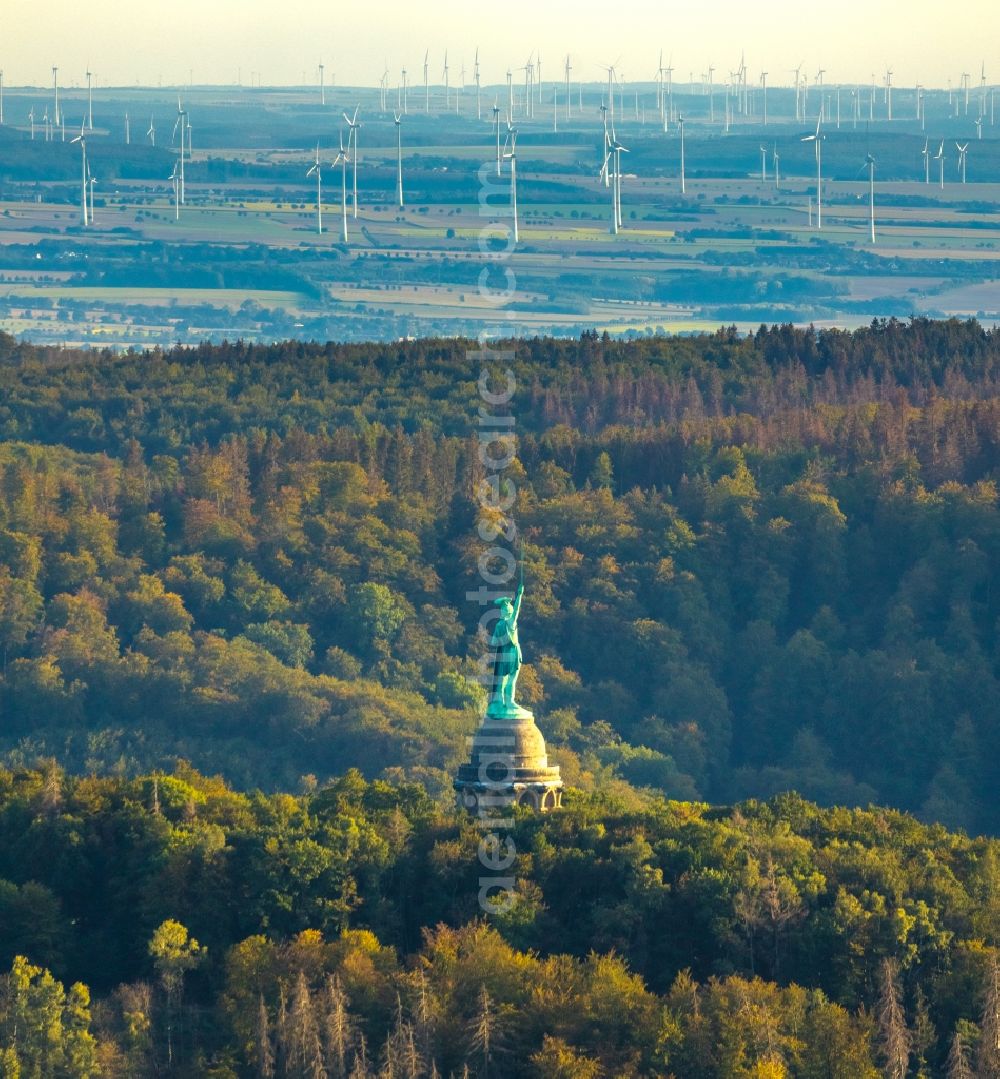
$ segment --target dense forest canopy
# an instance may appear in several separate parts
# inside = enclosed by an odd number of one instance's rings
[[[234,345],[119,355],[36,348],[0,334],[0,1074],[25,1076],[471,1076],[867,1079],[1000,1076],[1000,805],[1000,590],[992,584],[1000,553],[1000,335],[973,323],[882,322],[855,333],[774,328],[685,339],[514,341],[516,526],[525,540],[522,699],[534,709],[568,787],[565,811],[546,817],[515,813],[516,900],[483,913],[478,904],[480,829],[453,809],[450,782],[484,702],[477,681],[477,520],[479,360],[472,342],[444,340],[378,345]]]
[[[980,1077],[996,1075],[1000,1029],[1000,841],[962,837],[891,811],[822,810],[793,796],[722,810],[652,798],[641,807],[602,795],[573,794],[559,814],[518,816],[512,834],[518,852],[516,901],[484,922],[477,904],[481,831],[474,822],[438,808],[419,785],[366,782],[356,771],[306,796],[242,794],[181,764],[169,775],[74,780],[51,763],[38,771],[0,771],[0,918],[6,927],[0,957],[0,1067],[17,1060],[26,1075],[399,1076],[462,1075],[523,1077],[673,1076],[679,1079],[953,1076],[947,1062],[956,1055]],[[894,1070],[900,1051],[913,1070]]]
[[[528,663],[521,685],[569,782],[585,789],[619,783],[721,802],[795,789],[825,804],[885,803],[976,832],[1000,829],[999,590],[992,585],[1000,547],[998,480],[1000,337],[974,322],[882,322],[855,333],[762,327],[758,333],[620,342],[589,335],[575,343],[543,339],[516,343],[517,523],[525,537],[529,592],[523,616]],[[38,349],[4,336],[0,341],[0,715],[0,746],[12,766],[52,755],[74,770],[149,770],[183,756],[242,785],[294,787],[305,773],[324,779],[357,765],[370,776],[404,773],[445,794],[482,696],[472,677],[479,609],[464,593],[477,585],[474,489],[481,472],[474,441],[479,366],[469,341],[422,341],[383,345],[235,345],[124,355]]]

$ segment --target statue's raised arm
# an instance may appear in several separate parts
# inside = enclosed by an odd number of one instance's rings
[[[512,621],[516,624],[519,614],[524,591],[524,585],[522,580],[517,589],[512,604],[513,611],[512,616]]]

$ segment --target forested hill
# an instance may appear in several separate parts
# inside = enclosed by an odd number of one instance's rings
[[[879,323],[854,333],[767,328],[746,339],[730,331],[691,339],[516,341],[517,523],[525,537],[529,591],[521,621],[528,665],[520,681],[570,785],[627,793],[640,786],[721,803],[793,789],[825,804],[887,804],[973,832],[1000,830],[1000,640],[998,476],[1000,336],[970,322]],[[13,767],[53,756],[73,772],[169,768],[180,755],[245,787],[287,788],[361,767],[367,775],[416,778],[443,798],[480,702],[470,678],[479,608],[464,598],[477,583],[475,427],[480,363],[461,340],[382,345],[235,345],[124,355],[38,349],[0,336],[0,749]]]
[[[366,783],[356,771],[306,796],[241,794],[182,765],[169,775],[73,779],[49,763],[42,771],[0,771],[0,1072],[5,1078],[250,1077],[565,1079],[867,1079],[901,1077],[993,1079],[1000,1069],[1000,840],[971,839],[890,811],[821,810],[792,795],[724,810],[652,799],[640,809],[604,795],[568,794],[566,810],[550,815],[519,814],[509,836],[517,852],[515,899],[484,922],[479,906],[481,827],[435,805],[418,785]]]

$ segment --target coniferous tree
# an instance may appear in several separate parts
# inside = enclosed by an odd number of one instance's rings
[[[330,975],[326,982],[326,1003],[323,1027],[325,1054],[327,1067],[333,1079],[346,1079],[348,1068],[348,1056],[353,1037],[351,1021],[348,1011],[348,999],[337,975]]]
[[[977,1068],[979,1079],[1000,1079],[1000,957],[995,950],[990,953],[987,969],[981,1021],[980,1025],[981,1035],[977,1055]]]
[[[960,1031],[955,1031],[946,1064],[946,1079],[976,1079],[969,1061],[968,1052]]]
[[[902,1002],[902,995],[899,983],[898,968],[894,960],[887,957],[882,960],[880,971],[880,991],[876,1009],[879,1049],[884,1064],[886,1079],[905,1079],[908,1071],[912,1040],[907,1024]]]
[[[257,1066],[257,1073],[260,1079],[273,1079],[275,1072],[275,1061],[268,1013],[262,994],[259,998],[257,1021],[255,1036],[255,1046]]]
[[[496,1007],[484,983],[481,987],[476,1012],[469,1025],[469,1041],[471,1053],[478,1059],[477,1075],[487,1079],[494,1073],[494,1063],[500,1051],[500,1036],[499,1019]]]

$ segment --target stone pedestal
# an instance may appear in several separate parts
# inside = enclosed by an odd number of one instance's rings
[[[549,766],[544,739],[531,712],[518,706],[504,708],[492,705],[473,738],[471,760],[460,767],[453,785],[457,793],[460,806],[473,814],[492,816],[512,805],[527,805],[541,812],[546,812],[560,807],[563,786],[558,767]]]

